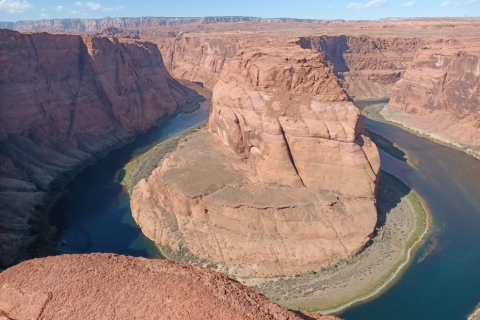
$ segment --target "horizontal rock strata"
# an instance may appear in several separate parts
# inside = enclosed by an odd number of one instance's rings
[[[411,67],[407,71],[401,80],[396,83],[389,106],[403,113],[385,112],[387,119],[401,123],[405,126],[429,135],[439,140],[476,149],[476,153],[480,156],[480,106],[480,49],[478,40],[458,41],[452,39],[425,46],[419,50]]]
[[[30,234],[31,228],[45,219],[43,203],[49,198],[48,193],[70,177],[74,171],[113,148],[133,139],[136,134],[150,128],[162,118],[175,114],[189,99],[190,91],[179,84],[167,73],[157,46],[151,43],[103,37],[41,34],[23,34],[8,30],[0,30],[0,119],[0,268],[13,264],[24,255],[28,245],[36,238]]]
[[[215,264],[218,270],[243,277],[258,276],[291,275],[318,269],[351,257],[364,248],[376,224],[375,192],[377,176],[380,164],[377,148],[362,132],[359,112],[347,98],[330,69],[325,66],[320,54],[293,46],[284,46],[239,52],[222,72],[213,92],[208,128],[186,138],[171,155],[166,158],[148,178],[140,181],[133,190],[131,205],[134,217],[146,235],[160,245],[169,247],[175,252],[187,251],[200,258]]]

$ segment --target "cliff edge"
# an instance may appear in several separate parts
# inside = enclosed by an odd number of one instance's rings
[[[34,319],[190,319],[270,319],[299,320],[303,319],[334,320],[339,318],[314,314],[308,315],[289,311],[270,301],[262,295],[223,275],[198,267],[184,266],[170,261],[129,257],[110,254],[90,254],[88,255],[66,255],[26,261],[5,271],[0,274],[0,318],[21,320]]]
[[[131,40],[120,40],[110,37],[55,35],[44,33],[24,34],[8,30],[0,30],[0,132],[0,270],[31,254],[31,245],[39,235],[46,232],[46,211],[54,196],[50,191],[57,190],[80,169],[112,149],[132,140],[135,135],[148,129],[160,120],[174,115],[190,101],[195,99],[192,92],[182,86],[168,74],[157,46],[151,43]]]

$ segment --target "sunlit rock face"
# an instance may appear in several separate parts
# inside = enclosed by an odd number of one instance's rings
[[[131,205],[134,217],[146,235],[159,244],[171,248],[176,258],[186,262],[191,262],[191,254],[212,264],[219,270],[242,277],[289,275],[315,270],[352,257],[364,248],[376,225],[375,189],[380,163],[377,147],[364,135],[358,111],[348,99],[330,68],[326,67],[320,54],[291,45],[283,45],[239,52],[222,72],[214,89],[208,127],[185,138],[174,152],[159,161],[159,165],[148,178],[140,181],[133,190]]]

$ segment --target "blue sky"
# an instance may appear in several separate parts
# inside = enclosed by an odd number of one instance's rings
[[[376,19],[388,17],[447,17],[480,16],[480,0],[335,0],[325,1],[315,0],[280,0],[267,2],[258,0],[239,0],[231,2],[223,0],[159,0],[154,2],[123,0],[66,1],[54,0],[0,0],[0,21],[34,20],[60,18],[86,18],[159,16],[170,17],[216,16],[234,15],[239,16],[274,17],[285,17],[319,19]]]

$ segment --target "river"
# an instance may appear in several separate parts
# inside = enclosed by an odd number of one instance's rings
[[[179,115],[165,124],[137,137],[135,141],[123,147],[112,152],[106,157],[87,168],[72,181],[67,187],[68,192],[60,198],[53,207],[50,213],[51,224],[55,226],[58,230],[56,238],[57,244],[57,249],[64,253],[79,253],[106,252],[134,256],[140,256],[150,258],[162,258],[152,241],[146,238],[137,226],[131,214],[129,196],[117,179],[118,172],[132,159],[157,144],[207,119],[209,111],[209,100],[201,102],[201,107],[194,112]]]
[[[388,124],[364,119],[365,127],[388,139],[406,153],[407,162],[401,161],[381,151],[382,169],[396,176],[415,191],[425,202],[432,214],[433,218],[430,235],[414,256],[410,265],[397,281],[387,291],[371,300],[351,307],[339,315],[346,320],[383,319],[427,319],[446,320],[465,319],[480,301],[480,251],[475,247],[480,241],[480,161],[466,154],[435,143]],[[56,203],[51,212],[52,222],[58,229],[57,248],[66,253],[108,252],[153,258],[160,256],[152,242],[145,238],[135,224],[131,215],[128,196],[116,179],[116,175],[129,160],[156,144],[208,118],[208,102],[204,102],[201,109],[193,113],[180,115],[165,125],[139,137],[133,143],[113,152],[103,159],[85,170],[68,186],[68,192]]]

